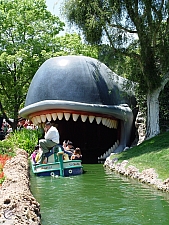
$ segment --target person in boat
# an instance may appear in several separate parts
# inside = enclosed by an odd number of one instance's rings
[[[62,148],[63,146],[63,149],[66,149],[67,145],[67,143],[65,139],[63,142]]]
[[[42,150],[42,153],[37,163],[41,164],[43,162],[44,156],[45,153],[49,152],[50,149],[56,145],[60,143],[59,142],[60,136],[58,131],[56,127],[52,126],[53,125],[49,122],[48,121],[45,125],[45,129],[44,127],[45,133],[45,137],[44,139],[40,139],[39,141],[39,145]]]
[[[70,159],[72,155],[74,150],[73,143],[72,142],[68,140],[65,148],[64,147],[64,152],[66,155],[67,153]]]
[[[71,160],[81,160],[82,158],[82,156],[80,148],[76,148],[73,153],[71,157]]]
[[[72,151],[73,153],[74,147],[72,142],[68,140],[66,146],[65,150],[70,151]]]
[[[36,164],[36,158],[39,151],[39,145],[36,145],[32,154],[31,153],[31,158],[34,164],[35,162]]]

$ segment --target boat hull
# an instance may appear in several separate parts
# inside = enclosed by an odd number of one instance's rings
[[[69,160],[67,161],[63,161],[63,167],[61,170],[60,162],[51,163],[35,165],[32,162],[32,170],[35,175],[40,176],[66,176],[64,177],[80,175],[83,173],[83,166],[81,164],[81,160]]]

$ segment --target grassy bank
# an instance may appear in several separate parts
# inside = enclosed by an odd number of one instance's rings
[[[151,139],[145,141],[141,144],[126,151],[117,155],[115,155],[111,156],[111,159],[116,158],[118,158],[118,162],[122,162],[123,160],[127,160],[129,161],[128,165],[132,165],[138,168],[140,172],[145,169],[152,168],[154,168],[156,172],[159,176],[159,179],[166,180],[164,179],[169,178],[169,132],[165,132]]]

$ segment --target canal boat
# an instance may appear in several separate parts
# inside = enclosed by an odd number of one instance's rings
[[[82,160],[70,160],[67,154],[67,157],[65,157],[64,151],[62,146],[58,145],[56,145],[47,153],[45,155],[45,163],[41,164],[35,164],[31,159],[32,170],[35,175],[40,176],[56,176],[54,177],[60,176],[64,177],[80,175],[83,173],[83,167],[81,161]]]

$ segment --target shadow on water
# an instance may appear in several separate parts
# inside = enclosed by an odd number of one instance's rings
[[[41,206],[42,222],[43,225],[65,225],[69,224],[72,225],[77,224],[81,225],[85,224],[94,225],[102,225],[117,224],[121,225],[126,224],[139,225],[153,225],[151,224],[160,225],[169,225],[169,217],[168,213],[169,209],[169,195],[155,190],[134,180],[124,177],[109,170],[104,169],[102,164],[85,164],[84,166],[85,174],[79,176],[63,178],[61,177],[36,177],[31,172],[31,189],[33,194]]]

